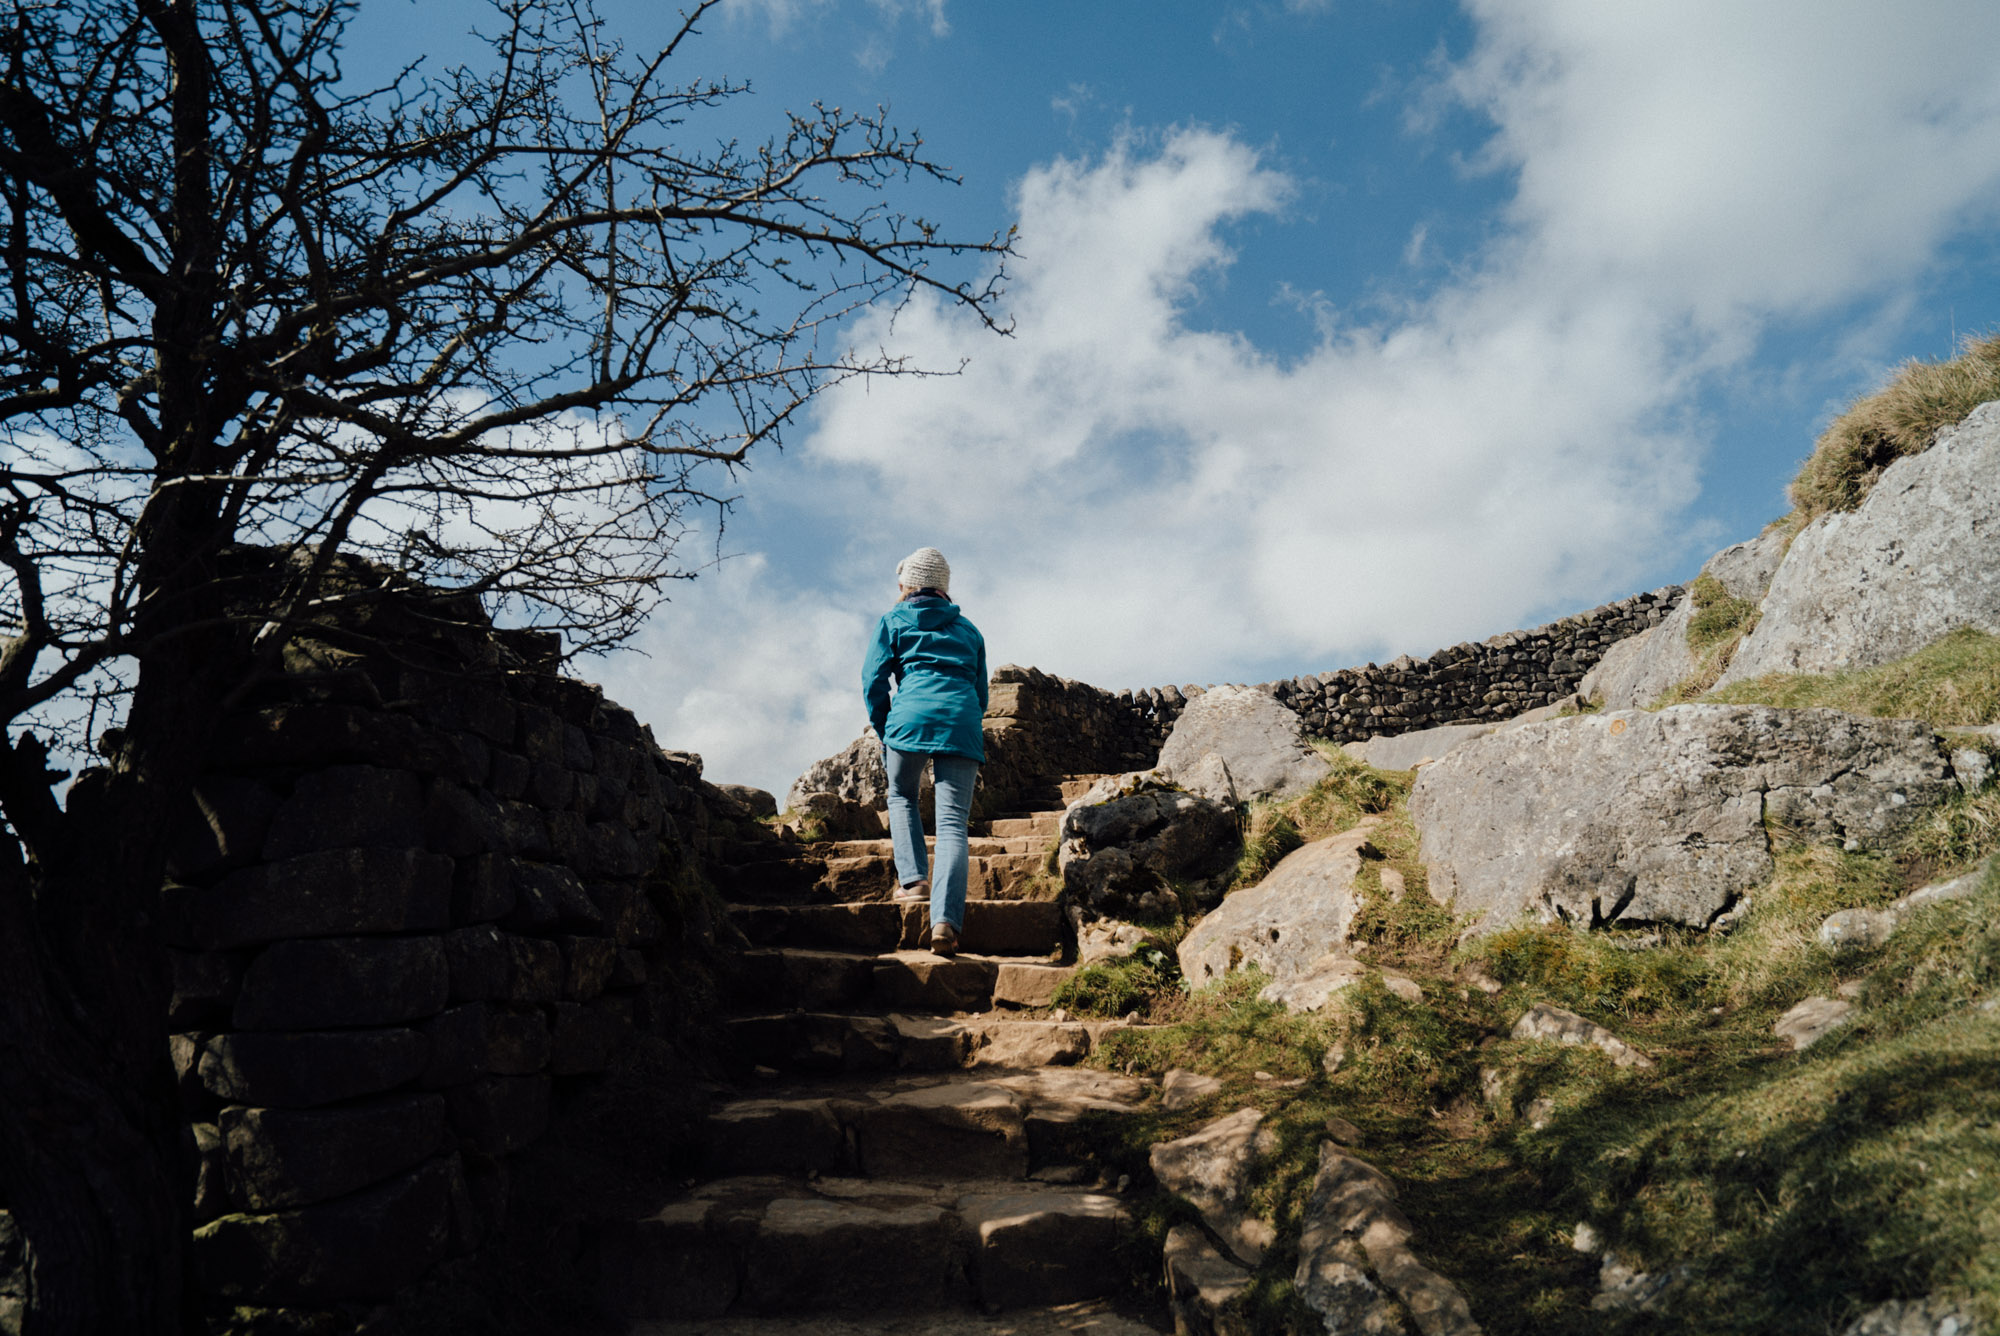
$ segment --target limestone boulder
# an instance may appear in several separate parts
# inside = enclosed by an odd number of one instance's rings
[[[1215,753],[1225,765],[1240,801],[1291,797],[1306,791],[1327,774],[1331,764],[1306,742],[1302,718],[1264,688],[1218,686],[1197,696],[1181,714],[1160,753],[1159,766],[1170,773],[1193,772],[1206,753]]]
[[[1236,811],[1218,801],[1182,791],[1154,770],[1113,777],[1098,783],[1065,811],[1060,828],[1059,869],[1070,900],[1092,914],[1113,917],[1152,917],[1179,911],[1178,886],[1191,892],[1199,903],[1213,903],[1236,860],[1242,839]]]
[[[1174,1226],[1165,1238],[1163,1264],[1176,1331],[1193,1336],[1251,1336],[1251,1322],[1232,1306],[1250,1285],[1250,1270],[1224,1257],[1197,1226],[1184,1224]]]
[[[1527,918],[1595,925],[1646,923],[1710,924],[1773,871],[1773,837],[1877,846],[1892,839],[1957,790],[1946,751],[1920,721],[1860,718],[1830,710],[1782,710],[1753,706],[1689,705],[1654,712],[1622,711],[1555,719],[1473,740],[1420,772],[1409,802],[1435,898],[1475,917],[1474,931],[1493,931]]]
[[[1760,602],[1767,592],[1790,544],[1790,536],[1781,528],[1773,528],[1753,538],[1730,546],[1718,552],[1703,565],[1702,572],[1718,581],[1730,596],[1754,602]]]
[[[826,806],[825,797],[877,811],[886,809],[888,784],[881,742],[872,731],[867,731],[839,753],[813,763],[791,786],[785,800],[785,809],[797,812],[815,810],[815,796],[823,796],[818,806]],[[927,771],[922,787],[926,797],[932,789],[931,775]]]
[[[1176,950],[1183,974],[1195,987],[1211,984],[1233,969],[1255,966],[1279,982],[1306,974],[1316,963],[1345,944],[1363,898],[1355,880],[1366,858],[1381,856],[1369,843],[1365,826],[1308,844],[1287,855],[1260,883],[1231,894],[1186,936]]]
[[[1240,1260],[1255,1267],[1276,1238],[1274,1227],[1252,1209],[1251,1196],[1265,1161],[1278,1149],[1277,1134],[1261,1126],[1263,1112],[1248,1107],[1211,1122],[1187,1137],[1155,1144],[1148,1153],[1151,1167],[1159,1185],[1192,1203],[1219,1240]]]
[[[1565,1045],[1593,1047],[1608,1055],[1616,1066],[1641,1069],[1653,1067],[1652,1061],[1612,1032],[1577,1014],[1549,1004],[1536,1004],[1520,1017],[1511,1031],[1511,1038],[1552,1042]]]
[[[1772,1033],[1790,1044],[1794,1050],[1803,1050],[1849,1022],[1855,1009],[1854,1003],[1848,999],[1813,996],[1803,1000],[1789,1009],[1774,1024]]]
[[[1388,736],[1377,736],[1343,745],[1343,750],[1365,764],[1383,770],[1408,770],[1437,759],[1460,744],[1493,731],[1493,725],[1486,723],[1450,724]]]
[[[1769,673],[1820,673],[1879,665],[1912,653],[1954,629],[1969,626],[2000,634],[2000,402],[1981,405],[1925,452],[1890,464],[1857,511],[1824,515],[1800,532],[1775,572],[1758,626],[1739,648],[1722,680],[1725,684]]]
[[[1664,620],[1653,628],[1614,644],[1580,683],[1577,693],[1610,709],[1641,708],[1655,701],[1695,671],[1698,662],[1687,640],[1688,625],[1694,611],[1692,599],[1683,596]]]

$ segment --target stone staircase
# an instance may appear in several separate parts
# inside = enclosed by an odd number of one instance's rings
[[[741,1069],[707,1116],[701,1175],[659,1213],[606,1231],[600,1252],[604,1305],[631,1319],[696,1319],[785,1313],[1013,1310],[1091,1300],[1118,1288],[1124,1272],[1113,1251],[1131,1224],[1123,1203],[1076,1156],[1080,1120],[1130,1112],[1152,1093],[1146,1082],[1076,1066],[1117,1022],[1073,1021],[1050,1010],[1053,993],[1067,976],[1064,915],[1044,866],[1065,804],[1097,777],[1078,776],[1048,783],[1025,810],[975,825],[962,953],[948,960],[928,952],[928,906],[892,900],[896,882],[889,840],[743,844],[726,851],[722,885],[747,946],[728,990],[727,1048]]]

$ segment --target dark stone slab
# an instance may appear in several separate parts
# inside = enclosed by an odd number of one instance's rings
[[[418,1079],[427,1065],[427,1047],[423,1036],[411,1029],[389,1029],[307,1033],[235,1033],[213,1036],[202,1046],[198,1070],[203,1085],[210,1094],[227,1101],[265,1107],[302,1108],[382,1092]]]
[[[424,845],[433,851],[459,858],[490,853],[502,848],[505,842],[505,830],[499,802],[489,794],[441,778],[430,783],[422,810],[421,823]]]
[[[444,1256],[448,1242],[452,1183],[456,1167],[452,1158],[439,1158],[387,1183],[337,1199],[273,1213],[227,1215],[196,1230],[192,1246],[206,1292],[223,1299],[268,1304],[321,1304],[347,1300],[384,1299],[417,1281]]]
[[[233,1106],[223,1109],[219,1123],[227,1154],[231,1192],[237,1210],[260,1212],[300,1206],[345,1195],[412,1169],[436,1152],[445,1126],[446,1111],[443,1096],[426,1094],[379,1098],[328,1109],[280,1109]]]
[[[618,945],[613,939],[602,937],[565,936],[557,939],[564,958],[563,999],[575,1002],[587,1001],[603,992],[617,963]]]
[[[489,854],[455,858],[455,871],[452,892],[452,921],[456,924],[472,924],[493,922],[504,918],[513,911],[516,901],[512,875],[513,861],[502,854]]]
[[[547,1020],[539,1008],[492,1005],[487,1010],[485,1070],[497,1075],[512,1076],[528,1076],[541,1071],[548,1065],[551,1051],[551,1036]]]
[[[340,765],[304,774],[273,818],[262,849],[265,861],[275,861],[324,850],[366,846],[412,848],[425,846],[421,820],[423,782],[411,771],[367,765]]]
[[[210,889],[168,885],[161,895],[170,941],[203,949],[229,948],[285,938],[438,931],[449,926],[452,860],[414,849],[354,848],[316,852],[231,873]]]
[[[234,1024],[238,1030],[314,1030],[391,1024],[435,1015],[447,1003],[449,979],[446,951],[440,937],[400,937],[325,938],[282,941],[265,948],[249,965],[234,1010]]]
[[[488,1155],[510,1154],[526,1147],[541,1135],[548,1123],[550,1086],[548,1076],[490,1076],[447,1092],[451,1126],[468,1147]]]
[[[206,882],[225,872],[256,861],[281,800],[278,794],[254,779],[224,774],[203,775],[194,785],[192,809],[166,864],[169,876],[181,881]]]
[[[605,996],[586,1003],[565,1002],[556,1004],[550,1068],[555,1075],[571,1075],[605,1070],[610,1067],[631,1039],[634,1029],[632,1001],[626,996]]]

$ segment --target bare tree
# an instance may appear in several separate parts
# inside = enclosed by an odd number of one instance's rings
[[[565,634],[573,651],[609,647],[631,632],[689,564],[677,548],[691,507],[725,500],[715,488],[825,387],[844,377],[919,370],[842,344],[846,316],[925,291],[992,321],[1005,237],[962,243],[893,208],[891,194],[945,173],[882,116],[815,107],[754,146],[701,135],[700,125],[746,88],[679,76],[684,50],[714,0],[692,6],[659,53],[623,51],[583,0],[494,0],[483,65],[432,74],[414,65],[381,87],[355,87],[340,65],[353,0],[11,0],[0,45],[0,585],[0,808],[14,838],[0,841],[0,1197],[32,1249],[30,1331],[165,1331],[193,1324],[160,951],[152,936],[171,802],[197,773],[213,713],[243,692],[241,607],[223,578],[232,544],[281,545],[296,554],[251,643],[268,658],[291,628],[357,591],[327,577],[342,553],[374,557]],[[57,801],[44,738],[51,719],[87,734],[123,713],[122,743]]]

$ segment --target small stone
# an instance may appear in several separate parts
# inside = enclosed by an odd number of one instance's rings
[[[1844,999],[1832,999],[1816,996],[1805,999],[1787,1011],[1773,1026],[1773,1034],[1789,1042],[1795,1051],[1806,1049],[1835,1029],[1847,1023],[1856,1007],[1854,1003]]]

